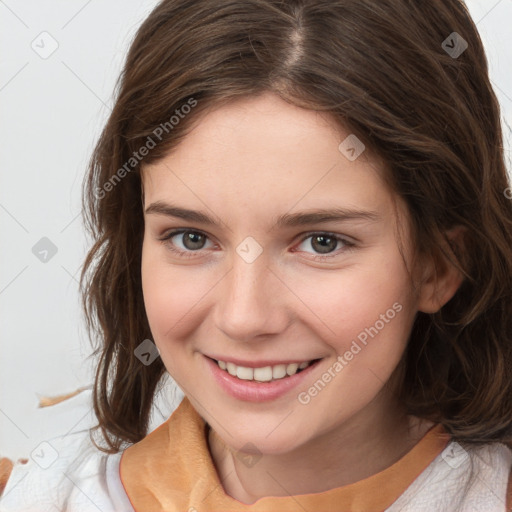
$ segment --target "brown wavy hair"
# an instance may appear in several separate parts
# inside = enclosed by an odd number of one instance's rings
[[[146,367],[133,353],[142,340],[153,338],[145,312],[141,282],[141,254],[144,229],[141,167],[167,155],[208,110],[238,98],[272,91],[289,103],[312,110],[328,112],[342,127],[347,128],[387,164],[386,180],[407,205],[417,251],[427,254],[445,254],[446,231],[455,226],[465,226],[464,247],[452,245],[454,262],[465,277],[455,296],[434,315],[418,312],[402,362],[398,392],[409,413],[444,425],[456,440],[475,444],[495,441],[512,442],[512,203],[504,192],[510,185],[505,166],[499,105],[488,76],[488,65],[481,38],[464,2],[457,0],[242,0],[162,0],[136,32],[116,87],[114,107],[93,152],[83,189],[84,225],[94,241],[82,269],[80,287],[87,326],[98,362],[92,399],[98,423],[91,431],[100,429],[107,446],[97,448],[110,454],[120,450],[122,444],[138,442],[147,434],[152,403],[166,370],[160,358]],[[455,31],[469,44],[460,56],[449,55],[442,43]],[[150,137],[157,144],[142,158],[140,150]],[[160,141],[155,138],[155,129],[166,126]],[[197,103],[185,116],[182,105]],[[180,113],[178,124],[164,124]]]

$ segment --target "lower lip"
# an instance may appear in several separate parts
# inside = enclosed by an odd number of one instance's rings
[[[317,361],[298,373],[278,380],[267,382],[250,381],[239,379],[233,376],[226,371],[221,369],[215,361],[205,356],[207,364],[215,379],[226,393],[237,399],[252,402],[263,402],[273,400],[282,396],[300,384],[316,367],[320,361]]]

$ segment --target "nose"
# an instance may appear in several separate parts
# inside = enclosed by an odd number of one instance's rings
[[[264,251],[254,262],[248,263],[235,252],[231,270],[225,275],[218,287],[215,308],[215,324],[227,337],[239,341],[250,341],[254,339],[279,333],[285,330],[290,320],[289,307],[292,294],[283,282],[283,278],[270,266]]]

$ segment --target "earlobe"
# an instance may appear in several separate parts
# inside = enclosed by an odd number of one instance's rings
[[[418,300],[418,310],[425,313],[433,314],[440,310],[455,294],[464,280],[464,276],[449,260],[440,250],[436,257],[430,256],[424,264],[422,279],[420,283],[420,290]],[[463,241],[465,229],[463,226],[457,226],[446,232],[448,239],[460,247],[463,247]],[[443,250],[449,255],[452,260],[456,260],[455,255],[449,245],[443,244]]]

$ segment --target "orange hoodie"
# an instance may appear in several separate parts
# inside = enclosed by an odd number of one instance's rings
[[[443,450],[451,438],[441,425],[434,425],[406,455],[385,470],[355,483],[319,493],[280,497],[264,497],[249,505],[242,503],[226,494],[220,481],[211,457],[207,441],[207,425],[185,397],[171,417],[142,440],[126,449],[121,459],[120,474],[123,485],[136,512],[152,511],[181,512],[209,511],[214,512],[290,512],[299,510],[369,512],[383,511],[393,503]]]

